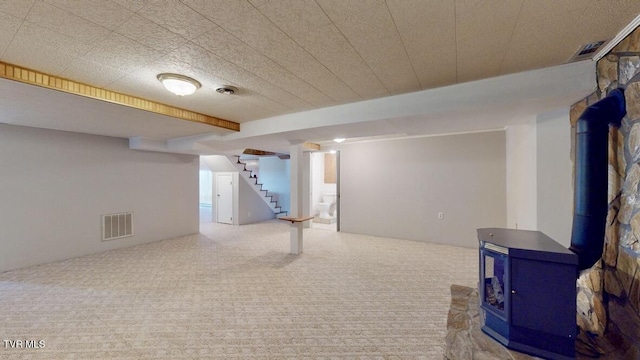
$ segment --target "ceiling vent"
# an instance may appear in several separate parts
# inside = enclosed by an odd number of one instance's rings
[[[228,85],[224,85],[217,88],[216,87],[216,92],[227,95],[233,95],[237,93],[238,92],[238,88]]]
[[[589,59],[593,57],[607,40],[602,40],[583,45],[579,48],[569,60],[568,62],[574,62]]]

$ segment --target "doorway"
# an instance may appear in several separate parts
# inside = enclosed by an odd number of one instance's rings
[[[201,159],[199,174],[199,211],[200,223],[209,223],[213,222],[213,174],[206,164]]]
[[[218,223],[233,224],[233,175],[229,173],[218,173],[216,176],[216,220]]]
[[[340,180],[339,163],[339,152],[335,151],[329,152],[317,152],[311,153],[310,180],[311,180],[310,193],[310,214],[315,215],[310,227],[314,228],[335,231],[340,231],[340,221],[339,184]]]

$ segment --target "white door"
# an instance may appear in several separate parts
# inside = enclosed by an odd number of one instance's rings
[[[216,197],[216,206],[217,222],[220,223],[233,224],[233,174],[217,174],[216,181],[217,192]]]

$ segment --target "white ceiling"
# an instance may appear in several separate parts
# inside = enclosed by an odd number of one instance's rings
[[[312,140],[321,142],[342,131],[353,136],[377,136],[387,134],[429,134],[452,128],[462,131],[493,125],[451,126],[446,113],[438,114],[440,125],[433,118],[427,127],[425,119],[401,120],[385,119],[385,126],[344,121],[320,131],[321,125],[305,133],[306,112],[374,99],[381,99],[421,91],[424,98],[436,94],[425,90],[561,65],[584,43],[614,38],[640,11],[640,1],[634,0],[348,0],[148,0],[0,0],[0,60],[84,83],[242,123],[240,134],[230,134],[215,128],[0,79],[0,122],[120,137],[136,137],[175,142],[196,135],[211,134],[198,144],[230,150],[241,146],[240,138],[265,147],[281,147],[272,141]],[[191,96],[182,98],[169,94],[156,79],[157,73],[176,72],[197,78],[204,86]],[[504,118],[511,118],[561,105],[534,100],[542,105],[538,110],[504,105]],[[240,88],[240,95],[229,97],[215,92],[215,85],[228,84]],[[298,114],[295,126],[284,129],[274,125],[289,114]],[[585,86],[566,93],[567,102],[585,94]],[[245,135],[245,128],[263,128],[262,133]],[[474,82],[476,90],[484,88],[487,83]]]

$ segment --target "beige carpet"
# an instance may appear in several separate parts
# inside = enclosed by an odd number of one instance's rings
[[[312,229],[305,230],[305,253],[299,256],[288,255],[289,225],[281,221],[273,220],[265,223],[235,227],[227,225],[207,224],[201,230],[201,234],[87,256],[0,274],[0,340],[23,340],[23,348],[5,348],[7,341],[0,342],[0,359],[442,359],[451,283],[474,287],[477,280],[477,250]],[[24,340],[44,340],[44,348],[24,349]]]

